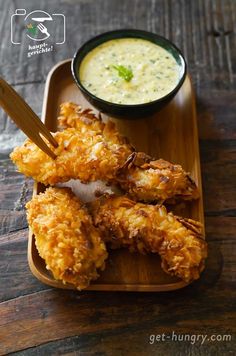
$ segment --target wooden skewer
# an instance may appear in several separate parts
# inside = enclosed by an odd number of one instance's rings
[[[4,110],[12,119],[21,130],[43,151],[49,156],[53,159],[56,159],[56,155],[47,145],[40,135],[40,134],[44,136],[55,148],[58,147],[58,144],[50,132],[39,118],[19,94],[4,80],[0,77],[0,105]]]

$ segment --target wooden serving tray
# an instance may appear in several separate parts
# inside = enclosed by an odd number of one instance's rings
[[[128,137],[137,150],[145,152],[156,158],[162,158],[174,163],[180,163],[185,170],[189,172],[200,189],[201,195],[199,200],[173,207],[178,214],[200,221],[204,225],[203,207],[197,125],[194,92],[188,75],[186,80],[178,93],[168,106],[151,118],[139,120],[122,120],[114,119],[121,133]],[[132,254],[125,250],[114,250],[110,251],[105,271],[102,272],[98,280],[94,281],[87,289],[92,290],[115,291],[167,291],[179,289],[188,284],[163,272],[160,266],[160,260],[157,254],[153,254],[144,256],[139,254]],[[59,106],[62,102],[71,101],[80,104],[85,108],[92,107],[82,96],[72,77],[70,68],[71,60],[66,60],[56,65],[49,74],[46,83],[43,106],[42,119],[50,131],[56,131]],[[35,245],[34,236],[30,231],[28,245],[28,259],[30,268],[33,274],[42,282],[58,288],[75,289],[73,285],[65,285],[55,280],[46,268],[44,261],[40,257]],[[37,194],[46,188],[41,184],[35,183],[33,194]],[[89,185],[83,185],[81,196],[85,198],[91,188]]]

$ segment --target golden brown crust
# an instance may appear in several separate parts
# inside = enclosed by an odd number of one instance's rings
[[[123,247],[127,247],[132,251],[138,250],[142,253],[150,252],[157,253],[161,256],[162,264],[163,269],[169,274],[177,276],[187,282],[197,279],[204,268],[204,262],[207,255],[207,246],[201,235],[201,224],[192,220],[180,218],[175,216],[171,213],[167,213],[166,208],[160,205],[146,205],[141,203],[137,203],[124,196],[119,197],[106,195],[94,202],[91,207],[94,223],[100,230],[106,242],[109,242],[113,248]]]
[[[126,137],[121,136],[116,128],[115,124],[111,120],[106,123],[102,122],[101,114],[96,115],[91,109],[84,109],[79,105],[69,102],[60,104],[60,114],[58,118],[58,128],[61,129],[74,128],[86,135],[88,131],[93,131],[93,134],[99,134],[104,136],[105,140],[114,143],[112,144],[126,145],[127,152],[131,153],[134,149],[128,141]]]
[[[100,236],[98,231],[92,224],[91,218],[85,209],[81,205],[79,201],[68,188],[49,188],[44,192],[34,197],[26,206],[28,223],[35,236],[36,246],[41,257],[45,260],[47,269],[51,271],[55,279],[60,280],[64,283],[72,283],[79,289],[85,288],[89,285],[90,281],[98,278],[98,274],[97,269],[104,269],[105,264],[104,262],[107,257],[106,248]]]
[[[146,202],[153,201],[163,202],[169,199],[176,199],[180,198],[186,200],[197,199],[199,195],[198,189],[193,181],[180,165],[174,165],[162,159],[157,160],[153,160],[147,155],[140,152],[138,153],[134,152],[124,166],[118,172],[118,179],[122,188],[129,194],[132,199]]]
[[[161,159],[153,160],[143,152],[134,152],[133,147],[129,144],[127,139],[121,136],[112,122],[103,123],[100,116],[96,116],[90,109],[84,110],[78,105],[71,103],[62,103],[59,119],[59,126],[67,129],[53,134],[59,145],[56,149],[50,146],[57,157],[54,161],[38,148],[35,144],[28,140],[20,147],[15,148],[10,157],[21,172],[46,185],[54,185],[60,182],[65,182],[71,179],[79,179],[84,183],[99,180],[103,180],[114,183],[118,183],[132,198],[138,201],[155,201],[162,202],[171,198],[175,199],[179,197],[185,200],[198,198],[198,190],[195,184],[181,166],[172,164]]]
[[[130,195],[132,199],[139,201],[157,201],[162,202],[168,199],[182,199],[186,200],[197,199],[199,195],[198,189],[188,174],[183,170],[181,166],[172,164],[162,159],[154,160],[149,156],[142,152],[134,152],[128,156],[124,165],[119,167],[116,178],[122,188]],[[103,125],[103,132],[107,139],[115,140],[116,143],[126,145],[128,140],[120,136],[113,123],[109,122],[106,124],[102,123],[101,116],[96,116],[90,109],[84,110],[78,105],[71,103],[63,103],[61,106],[61,111],[58,119],[60,127],[73,127],[80,130],[86,125],[90,125],[94,131],[100,130],[101,125]],[[108,127],[112,124],[112,130]]]
[[[37,147],[31,140],[27,139],[21,147],[16,147],[10,156],[12,160],[17,166],[20,172],[35,179],[37,181],[47,185],[54,185],[60,182],[65,182],[71,179],[79,179],[85,183],[97,180],[106,180],[110,181],[115,179],[116,173],[118,168],[125,163],[127,157],[131,152],[130,146],[120,145],[106,139],[104,135],[100,132],[95,134],[93,130],[87,130],[86,134],[74,128],[69,128],[61,132],[57,132],[53,135],[58,143],[58,147],[54,148],[50,145],[57,158],[53,160]]]

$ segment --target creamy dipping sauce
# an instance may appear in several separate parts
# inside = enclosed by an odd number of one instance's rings
[[[116,39],[105,42],[92,50],[84,57],[79,68],[79,75],[82,85],[90,92],[99,98],[113,103],[122,104],[138,104],[147,103],[158,99],[164,96],[173,90],[179,81],[182,74],[181,67],[167,50],[147,40],[135,38],[124,38],[122,39]]]

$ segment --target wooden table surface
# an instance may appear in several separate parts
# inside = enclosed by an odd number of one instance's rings
[[[235,333],[236,325],[235,321],[236,217],[236,98],[235,94],[236,82],[236,1],[230,0],[92,0],[39,1],[22,1],[0,0],[0,75],[13,85],[40,116],[45,80],[51,67],[59,61],[71,57],[76,49],[87,39],[106,30],[122,28],[136,28],[149,30],[168,37],[181,48],[186,57],[197,95],[197,103],[207,239],[209,246],[209,256],[206,269],[200,280],[181,290],[167,293],[141,293],[79,292],[56,290],[42,284],[31,274],[27,262],[27,239],[28,233],[24,204],[31,197],[32,181],[17,173],[8,156],[12,148],[24,138],[5,114],[0,110],[0,304],[0,355],[17,352],[23,355],[59,355],[63,354],[94,355],[236,355]],[[21,45],[13,45],[10,41],[10,15],[23,6],[29,12],[39,8],[52,13],[63,13],[66,17],[67,38],[65,44],[55,47],[52,52],[27,57],[27,42],[23,37],[24,26],[20,26],[14,34],[23,40]],[[194,339],[197,334],[210,336],[216,335],[218,341],[208,340],[203,343]],[[150,343],[150,335],[164,334],[170,338]],[[181,335],[190,334],[191,340],[181,341]],[[231,340],[223,340],[223,335],[231,335]],[[179,337],[176,342],[175,335]]]

